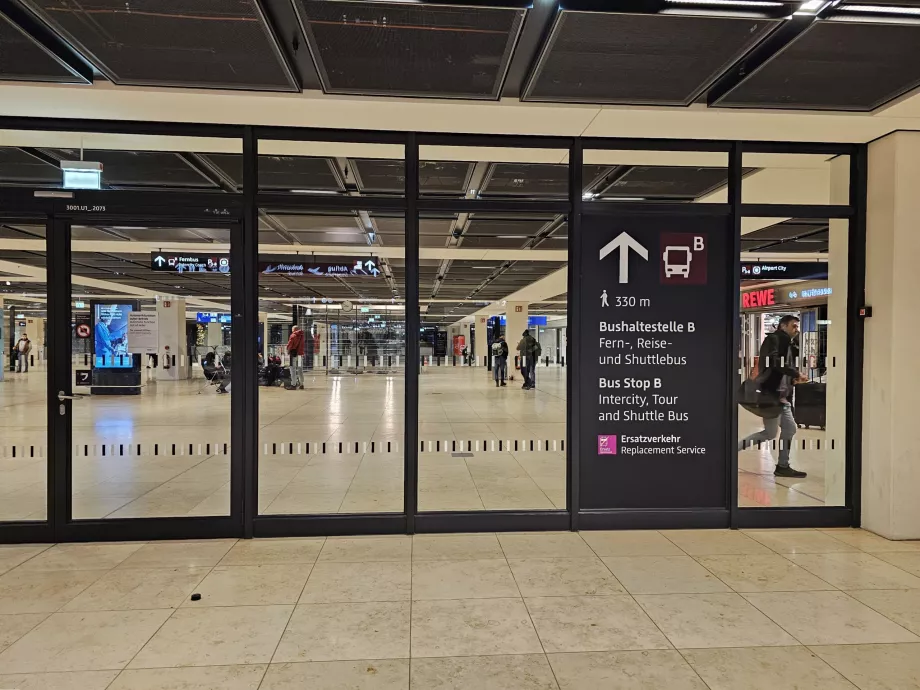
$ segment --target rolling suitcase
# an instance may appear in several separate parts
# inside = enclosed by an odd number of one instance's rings
[[[801,427],[816,427],[824,430],[826,426],[826,384],[814,382],[795,386],[794,403],[794,414],[797,424]]]

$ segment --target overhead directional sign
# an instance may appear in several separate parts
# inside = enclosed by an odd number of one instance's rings
[[[331,277],[379,277],[382,273],[378,257],[329,257],[325,256],[313,257],[282,256],[280,257],[260,257],[259,271],[264,275]]]
[[[230,260],[227,254],[202,255],[198,254],[180,254],[172,252],[151,252],[151,270],[161,272],[181,273],[210,272],[229,274],[230,270]]]
[[[619,248],[620,253],[619,260],[619,283],[624,284],[629,283],[629,250],[631,249],[637,253],[642,259],[648,261],[648,250],[625,232],[621,232],[618,236],[603,247],[600,251],[600,259],[602,260]]]
[[[740,266],[742,280],[761,280],[816,279],[827,279],[829,264],[825,262],[814,262],[810,261],[796,262],[765,262],[743,262]]]

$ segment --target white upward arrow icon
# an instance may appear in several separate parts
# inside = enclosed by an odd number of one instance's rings
[[[628,283],[629,249],[633,250],[645,260],[648,261],[648,252],[646,248],[640,244],[624,231],[600,250],[600,261],[618,249],[620,250],[619,265],[619,283]]]
[[[159,266],[161,266],[165,263],[166,263],[165,259],[161,256],[157,256],[155,259],[155,263]]]

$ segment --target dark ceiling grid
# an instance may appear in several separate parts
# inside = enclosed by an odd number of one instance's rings
[[[836,18],[816,21],[736,85],[718,96],[710,104],[729,107],[778,108],[869,112],[920,86],[920,27],[916,23],[881,21],[852,21]]]
[[[525,14],[523,9],[470,6],[465,7],[434,3],[375,2],[356,0],[294,0],[310,48],[326,93],[483,99],[497,100]]]
[[[22,9],[8,2],[0,7],[0,80],[31,81],[61,83],[90,84],[93,79],[92,69],[71,53],[54,36]]]
[[[167,86],[280,91],[300,91],[299,86],[258,0],[146,0],[93,0],[92,7],[83,7],[71,0],[19,0],[114,83],[147,86]]]
[[[799,219],[791,219],[741,235],[742,251],[749,252],[816,253],[827,252],[829,244],[829,223],[825,220]]]
[[[741,58],[781,23],[781,19],[738,15],[708,16],[693,14],[643,14],[569,11],[563,10],[558,15],[525,90],[523,101],[666,105],[690,105],[726,70]]]

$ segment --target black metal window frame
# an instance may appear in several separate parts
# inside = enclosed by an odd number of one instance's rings
[[[241,141],[243,153],[243,187],[241,193],[183,192],[79,191],[69,200],[34,196],[34,189],[0,187],[0,220],[25,219],[47,223],[47,265],[49,273],[48,346],[51,353],[48,388],[48,519],[44,522],[0,522],[0,542],[122,540],[128,539],[289,536],[614,528],[858,526],[860,518],[863,358],[863,322],[858,316],[865,288],[867,144],[454,134],[280,127],[20,118],[0,118],[0,129],[229,138]],[[600,520],[580,509],[578,485],[580,472],[578,433],[579,405],[574,386],[580,370],[576,356],[567,366],[566,510],[535,511],[419,512],[418,507],[418,422],[419,376],[417,367],[405,367],[404,508],[402,513],[303,515],[259,515],[258,510],[258,388],[253,337],[258,325],[258,210],[265,205],[307,211],[361,210],[403,212],[405,221],[406,361],[418,361],[419,297],[419,219],[423,214],[474,212],[566,214],[569,220],[567,329],[570,347],[577,347],[578,331],[580,216],[585,210],[614,212],[623,206],[582,199],[584,151],[605,150],[720,152],[727,156],[727,201],[722,204],[693,204],[693,211],[728,213],[734,230],[734,254],[740,262],[742,217],[849,219],[847,334],[846,502],[844,506],[738,508],[738,454],[730,453],[725,479],[727,506],[720,516],[689,510],[662,514],[651,511],[622,511],[615,518]],[[231,509],[230,516],[71,520],[71,443],[52,402],[58,390],[71,391],[69,362],[55,352],[58,343],[69,343],[70,263],[70,225],[104,219],[165,227],[191,221],[230,229],[233,264],[244,268],[232,273],[233,350],[242,366],[234,367],[231,409]],[[404,146],[405,190],[400,197],[309,196],[258,190],[259,144],[271,140]],[[421,146],[490,147],[512,149],[560,149],[568,152],[569,195],[561,200],[435,198],[422,196],[418,185]],[[744,204],[741,198],[744,153],[813,154],[850,156],[849,204],[842,205]],[[737,409],[731,391],[726,391],[729,449],[737,444]],[[74,200],[107,206],[105,217],[89,217],[65,210]],[[202,209],[216,205],[227,207],[229,215],[220,219],[207,218]],[[657,212],[687,212],[688,204],[662,204]],[[741,330],[733,316],[732,351],[738,353]],[[740,296],[740,273],[732,278],[736,313]],[[740,363],[732,360],[725,365],[733,374]]]

